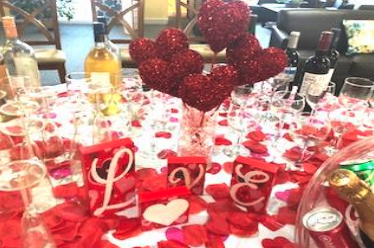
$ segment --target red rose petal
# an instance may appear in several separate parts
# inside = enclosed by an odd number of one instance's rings
[[[177,155],[178,154],[174,151],[169,149],[165,149],[161,151],[160,151],[157,156],[158,156],[159,159],[166,159],[170,157],[176,157]]]
[[[260,223],[270,230],[274,232],[280,229],[285,225],[281,223],[276,220],[277,219],[273,217],[275,216],[264,216],[264,218],[260,219]]]
[[[192,246],[200,246],[207,242],[208,240],[208,235],[205,226],[201,225],[187,225],[189,226],[185,226],[181,229],[183,230],[183,235],[185,243]]]
[[[266,153],[267,151],[267,150],[266,146],[257,142],[252,140],[248,140],[248,141],[243,142],[243,145],[252,152],[260,154]]]
[[[201,212],[205,210],[206,209],[208,204],[200,197],[196,195],[191,195],[189,198],[190,207],[189,212],[189,214],[196,214]]]
[[[170,132],[160,131],[161,132],[157,132],[155,135],[156,138],[163,138],[168,139],[172,137],[172,134]]]
[[[158,247],[159,248],[188,248],[190,247],[178,241],[173,240],[169,240],[167,241],[161,241],[157,243]]]
[[[157,171],[155,169],[151,168],[142,168],[136,171],[136,178],[141,181],[148,179],[151,177],[155,176],[157,175]]]
[[[141,233],[140,224],[140,220],[139,218],[135,218],[129,219],[124,218],[120,223],[116,230],[113,234],[114,237],[121,240],[126,239],[130,237],[133,237]]]
[[[229,188],[227,184],[223,183],[221,184],[216,184],[208,185],[206,188],[206,190],[207,194],[211,195],[216,201],[225,198],[229,198]]]
[[[135,120],[131,122],[131,125],[134,127],[139,127],[140,129],[141,125],[140,122],[137,120]]]
[[[213,235],[215,236],[211,236],[209,241],[205,244],[206,246],[206,248],[225,248],[225,246],[221,237],[219,236]]]
[[[215,175],[215,174],[219,173],[221,169],[221,165],[217,163],[212,163],[211,167],[207,170],[207,173]]]
[[[300,158],[301,154],[301,150],[300,147],[294,147],[286,151],[283,155],[285,157],[291,160],[296,161]]]
[[[209,232],[218,235],[229,235],[230,233],[230,227],[225,217],[220,217],[216,216],[213,218],[209,218],[206,224],[206,227]]]
[[[232,174],[233,169],[234,165],[234,163],[232,162],[226,162],[225,164],[224,162],[223,168],[226,173],[231,174]]]
[[[295,224],[297,211],[292,209],[288,207],[280,207],[277,215],[277,219],[280,223],[289,224]]]
[[[227,119],[225,119],[220,121],[217,123],[221,126],[228,126],[228,122]]]
[[[283,237],[277,237],[273,239],[266,238],[262,240],[262,246],[265,248],[283,248],[287,245],[292,244],[289,240]]]
[[[251,139],[257,141],[261,141],[265,140],[266,136],[262,131],[253,131],[249,133],[248,133],[246,137],[246,138]]]
[[[55,197],[60,198],[69,198],[73,197],[77,195],[78,189],[76,183],[68,183],[70,184],[55,186],[57,187],[53,188],[53,192],[55,196]]]
[[[229,140],[221,136],[217,136],[215,140],[215,145],[232,145],[232,142]]]
[[[76,222],[81,222],[88,218],[88,214],[84,206],[78,205],[71,202],[66,202],[64,203],[59,205],[54,208],[53,211],[56,215],[64,219],[65,220]]]

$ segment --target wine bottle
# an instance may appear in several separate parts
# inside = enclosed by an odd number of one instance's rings
[[[8,76],[8,72],[6,67],[5,64],[4,58],[2,54],[0,52],[0,81],[3,77],[4,78]]]
[[[330,62],[330,69],[326,80],[332,81],[331,80],[331,79],[335,70],[340,53],[336,50],[338,42],[340,37],[341,31],[341,29],[337,28],[332,28],[331,31],[333,34],[333,35],[328,55]]]
[[[37,62],[35,58],[35,52],[33,48],[27,44],[19,40],[18,37],[17,29],[15,24],[14,17],[6,16],[2,18],[5,35],[7,40],[2,50],[4,58],[5,65],[10,76],[26,76],[30,78],[31,86],[40,86],[40,80]]]
[[[358,214],[359,218],[359,227],[361,236],[364,243],[367,248],[374,247],[374,195],[369,186],[364,182],[353,172],[348,170],[342,169],[337,169],[330,175],[329,180],[330,187],[337,191],[338,195],[345,200],[352,204]]]
[[[303,71],[302,80],[301,84],[299,88],[299,92],[301,95],[305,95],[306,91],[310,84],[317,83],[321,85],[321,87],[327,86],[329,82],[328,78],[328,74],[330,67],[330,61],[328,57],[328,53],[330,46],[333,33],[329,31],[323,31],[320,37],[319,44],[318,48],[314,55],[307,59],[304,66]]]
[[[89,74],[93,83],[97,85],[107,86],[111,84],[113,86],[118,85],[121,81],[120,77],[121,73],[121,67],[119,61],[118,56],[111,52],[105,45],[105,35],[104,24],[99,22],[94,22],[94,32],[95,44],[94,48],[90,51],[86,57],[85,62],[85,72]]]
[[[105,45],[109,50],[115,54],[120,58],[120,51],[117,45],[116,45],[110,40],[108,36],[109,34],[107,24],[107,17],[103,16],[98,16],[97,19],[97,21],[104,24],[104,30],[105,36],[104,34],[105,41]]]
[[[300,32],[292,31],[289,38],[285,52],[288,58],[288,64],[283,73],[285,77],[283,78],[288,82],[293,82],[295,77],[299,60],[299,54],[297,50],[297,47],[300,35]]]

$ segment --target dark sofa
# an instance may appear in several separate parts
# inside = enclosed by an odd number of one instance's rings
[[[306,59],[313,54],[318,45],[319,37],[322,31],[329,30],[334,27],[343,28],[342,23],[343,19],[352,20],[374,20],[374,11],[368,10],[344,10],[308,9],[297,9],[293,10],[281,10],[278,15],[277,24],[272,27],[270,46],[285,48],[288,40],[288,36],[291,31],[297,31],[301,32],[298,48],[300,55],[300,59],[298,68],[297,79],[300,80],[300,73]],[[374,79],[374,54],[359,54],[348,56],[344,55],[347,49],[347,38],[344,31],[342,32],[337,49],[341,55],[338,61],[337,67],[333,76],[332,81],[337,84],[337,92],[339,92],[343,83],[345,78],[351,76],[356,76]]]

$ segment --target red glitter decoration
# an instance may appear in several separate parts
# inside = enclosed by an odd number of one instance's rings
[[[139,64],[144,61],[148,59],[155,58],[157,57],[155,42],[147,38],[140,38],[130,43],[129,48],[129,53],[131,58]]]
[[[200,7],[198,18],[198,25],[211,49],[216,53],[220,52],[239,37],[244,34],[249,23],[249,8],[247,4],[241,1],[236,1],[225,3],[220,0],[209,0]]]
[[[239,81],[239,85],[254,84],[254,83],[263,81],[275,76],[284,70],[287,65],[287,57],[284,51],[278,48],[271,47],[259,51],[255,54],[253,58],[249,58],[242,61],[236,62],[236,67],[239,71],[240,80]]]
[[[148,85],[151,88],[162,92],[166,92],[170,89],[172,89],[175,85],[175,81],[171,80],[168,76],[168,70],[169,66],[168,63],[163,60],[159,59],[150,59],[141,63],[139,67],[139,72],[140,76],[144,83]]]
[[[178,53],[177,55],[173,56],[170,62],[170,72],[172,77],[177,80],[180,81],[186,76],[190,74],[199,73],[203,72],[204,66],[204,60],[202,56],[197,52],[193,50],[189,49],[189,50],[182,52]]]
[[[200,110],[206,112],[214,108],[219,106],[230,94],[233,89],[234,85],[237,81],[237,76],[236,72],[234,68],[230,66],[222,66],[216,68],[212,70],[211,74],[207,76],[200,74],[192,74],[184,78],[180,87],[179,92],[181,98],[183,102],[190,106]]]
[[[262,49],[257,39],[254,35],[247,33],[239,38],[227,47],[226,53],[226,57],[227,63],[231,65],[235,65],[238,61],[242,61],[248,59],[249,59],[256,55],[257,52]]]
[[[167,29],[162,31],[159,35],[156,40],[156,49],[159,56],[161,58],[167,61],[171,59],[173,55],[179,52],[182,52],[187,50],[189,46],[187,37],[183,32],[183,31],[179,29],[171,28],[172,29]]]

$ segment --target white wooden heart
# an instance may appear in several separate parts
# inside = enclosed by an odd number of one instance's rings
[[[188,208],[189,207],[189,203],[187,200],[183,199],[177,199],[170,201],[167,205],[161,204],[157,204],[150,206],[144,211],[143,215],[144,219],[145,219],[151,222],[167,226],[171,224],[177,220]]]

